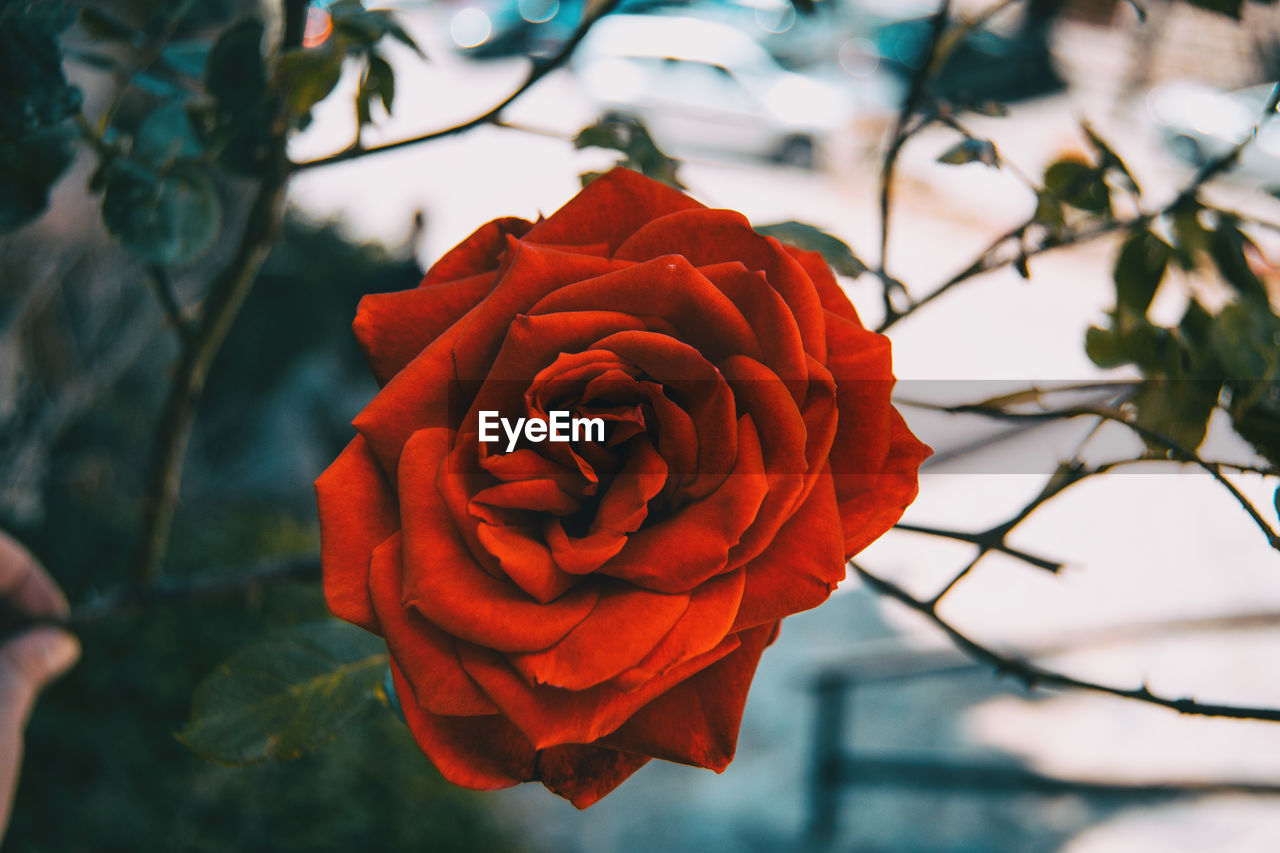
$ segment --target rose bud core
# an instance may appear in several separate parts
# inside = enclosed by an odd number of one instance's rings
[[[353,422],[358,434],[317,481],[326,603],[335,615],[385,637],[404,718],[418,744],[447,779],[472,789],[495,789],[535,780],[585,809],[654,757],[722,771],[733,758],[744,702],[761,653],[777,634],[781,618],[821,604],[845,576],[846,561],[892,526],[917,493],[917,469],[928,454],[889,401],[893,383],[889,339],[866,330],[822,257],[756,234],[740,213],[712,209],[636,173],[619,168],[595,180],[557,212],[535,223],[511,217],[489,222],[438,260],[416,289],[364,296],[353,328],[381,390]],[[529,425],[546,430],[552,411],[604,422],[604,430],[563,441],[530,440]],[[486,441],[480,441],[482,411],[527,425],[511,440],[486,416]]]

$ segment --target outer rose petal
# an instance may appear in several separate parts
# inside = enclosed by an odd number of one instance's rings
[[[838,492],[843,484],[846,491],[857,493],[840,501],[839,510],[845,533],[845,557],[850,558],[881,536],[900,519],[902,514],[918,493],[918,467],[932,452],[931,448],[916,439],[899,413],[895,409],[890,411],[891,449],[879,474],[873,477],[835,476]],[[851,481],[863,480],[863,490],[859,491]]]
[[[384,385],[490,291],[497,277],[490,272],[446,283],[433,287],[367,295],[361,299],[353,325],[353,330],[372,372],[380,385]]]
[[[422,708],[436,714],[465,715],[497,714],[498,709],[465,673],[457,656],[455,640],[401,604],[403,561],[401,535],[397,533],[376,549],[372,560],[370,584],[376,610],[390,653],[402,670],[413,674],[411,686],[415,700]]]
[[[824,309],[858,325],[862,325],[856,310],[835,277],[829,266],[820,253],[801,249],[794,246],[783,244],[783,248],[800,263],[814,284]]]
[[[464,668],[506,715],[538,749],[569,743],[591,743],[616,729],[641,707],[676,684],[734,651],[740,645],[737,636],[728,636],[710,651],[686,661],[634,690],[623,691],[606,684],[579,691],[543,686],[530,687],[501,656],[489,650],[468,644],[459,645],[459,652]]]
[[[577,245],[606,241],[609,253],[613,254],[621,243],[639,228],[657,217],[680,210],[704,207],[693,199],[660,183],[625,169],[617,168],[596,179],[556,212],[536,225],[524,236],[528,242]]]
[[[778,624],[768,623],[739,634],[740,646],[736,651],[672,688],[641,709],[616,731],[599,742],[603,745],[722,772],[733,758],[743,711],[749,688],[763,650],[771,638]]]
[[[571,802],[576,808],[585,809],[610,792],[650,760],[647,756],[584,745],[567,744],[542,750],[537,753],[537,776],[548,789]]]
[[[393,658],[390,667],[397,694],[409,728],[419,746],[444,777],[455,784],[479,790],[490,790],[508,787],[535,778],[535,751],[519,731],[502,715],[470,716],[448,716],[432,714],[417,705],[405,677]]]
[[[369,569],[373,549],[398,530],[399,522],[396,501],[376,460],[362,437],[357,436],[315,482],[319,510],[323,588],[327,606],[334,615],[373,632],[379,632],[378,620],[374,614],[369,588]]]
[[[779,531],[772,543],[764,552],[746,565],[746,584],[740,609],[732,630],[739,631],[776,620],[817,606],[826,600],[845,575],[844,552],[845,537],[830,478],[825,475],[819,478],[806,501]]]
[[[532,223],[516,217],[498,218],[483,225],[438,260],[427,273],[419,286],[425,288],[495,270],[498,265],[498,258],[506,246],[508,236],[521,237],[532,227]]]

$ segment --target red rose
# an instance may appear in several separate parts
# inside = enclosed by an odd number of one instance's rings
[[[930,450],[914,438],[891,403],[890,341],[865,329],[821,257],[755,234],[740,213],[714,210],[645,177],[620,169],[597,179],[555,214],[534,224],[513,217],[488,223],[444,256],[414,290],[365,296],[353,327],[382,390],[353,422],[359,434],[318,480],[325,595],[333,614],[386,637],[403,712],[416,741],[447,779],[470,788],[493,789],[535,779],[581,808],[597,801],[652,757],[722,770],[733,756],[743,705],[759,657],[785,616],[821,604],[845,575],[845,561],[893,525],[917,492],[916,470]],[[571,441],[480,442],[480,412],[545,422],[554,410],[604,421],[608,434]]]

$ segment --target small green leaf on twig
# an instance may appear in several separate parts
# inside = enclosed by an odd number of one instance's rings
[[[791,220],[775,224],[754,227],[757,233],[775,238],[782,242],[805,250],[818,252],[837,273],[845,276],[858,277],[869,269],[854,253],[847,243],[828,233],[808,224]]]
[[[1169,245],[1146,229],[1133,232],[1123,245],[1118,255],[1113,274],[1116,290],[1117,303],[1137,315],[1144,315],[1151,303],[1174,252]]]
[[[295,49],[282,54],[278,60],[272,82],[273,89],[280,94],[290,115],[296,118],[304,117],[335,88],[341,76],[344,55],[329,42],[319,47]]]
[[[1085,163],[1069,159],[1062,159],[1050,165],[1044,175],[1044,183],[1047,190],[1058,200],[1073,207],[1090,212],[1110,215],[1111,210],[1110,191],[1103,178],[1102,170]]]
[[[625,157],[617,164],[634,170],[677,189],[686,189],[678,177],[679,161],[666,155],[655,143],[644,124],[636,118],[627,116],[607,116],[579,132],[574,141],[575,148],[580,150],[591,146],[619,151]],[[584,178],[584,185],[590,181]]]
[[[973,138],[965,138],[938,157],[938,162],[951,165],[957,165],[978,162],[991,167],[999,167],[999,161],[994,144],[988,140]]]
[[[177,738],[204,759],[230,764],[243,764],[269,759],[293,759],[321,745],[383,697],[382,686],[388,663],[386,647],[378,638],[346,623],[333,621],[300,626],[274,640],[244,650],[228,660],[196,689],[191,720]]]
[[[361,81],[357,96],[357,111],[360,124],[369,124],[372,120],[372,105],[376,98],[389,116],[392,109],[396,92],[394,71],[388,62],[375,54],[370,56],[367,67]]]
[[[180,158],[188,159],[198,157],[202,150],[191,123],[187,110],[181,103],[171,102],[161,105],[144,118],[134,137],[132,151],[134,157],[152,166],[160,167]]]

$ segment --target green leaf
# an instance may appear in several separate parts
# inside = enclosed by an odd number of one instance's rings
[[[606,117],[579,132],[574,141],[575,148],[579,150],[590,147],[599,147],[618,151],[626,156],[618,163],[677,189],[685,189],[678,176],[679,162],[662,152],[655,143],[644,124],[634,117],[613,115]]]
[[[1128,362],[1129,360],[1114,330],[1093,326],[1086,331],[1085,342],[1085,348],[1086,354],[1093,363],[1103,368],[1110,368],[1119,366]]]
[[[998,167],[999,163],[995,147],[989,140],[970,138],[966,138],[953,146],[938,157],[938,162],[953,165],[957,165],[978,162],[991,167]]]
[[[372,104],[375,98],[380,101],[384,110],[390,115],[395,96],[395,82],[394,71],[387,61],[375,54],[369,56],[369,61],[360,85],[357,97],[357,107],[358,117],[361,124],[369,124],[372,120]]]
[[[1179,206],[1172,212],[1171,221],[1172,235],[1179,263],[1185,270],[1193,270],[1196,265],[1196,257],[1199,252],[1208,250],[1210,234],[1200,222],[1199,215],[1202,208],[1193,201]]]
[[[1037,206],[1032,218],[1055,235],[1061,236],[1065,229],[1065,216],[1060,203],[1051,193],[1042,191],[1037,193]]]
[[[30,133],[59,125],[79,111],[83,96],[78,88],[67,83],[62,70],[63,60],[59,35],[76,19],[74,14],[65,3],[16,3],[0,0],[0,140],[15,141]]]
[[[103,219],[109,231],[132,253],[149,262],[164,265],[181,265],[192,261],[211,246],[218,233],[221,217],[221,203],[211,180],[203,170],[193,167],[177,167],[162,175],[154,175],[129,162],[116,170],[107,181],[102,210]]]
[[[1098,155],[1102,169],[1112,171],[1119,175],[1125,185],[1136,194],[1141,194],[1141,189],[1123,161],[1087,122],[1082,122],[1082,128]]]
[[[1141,390],[1133,400],[1137,412],[1136,421],[1139,425],[1172,440],[1184,448],[1195,451],[1203,441],[1210,416],[1215,408],[1221,383],[1186,380],[1161,379],[1144,382]],[[1148,447],[1163,456],[1169,448],[1159,442],[1149,441]]]
[[[1145,314],[1154,297],[1173,252],[1170,246],[1149,231],[1142,230],[1132,233],[1123,245],[1118,255],[1114,270],[1117,304],[1139,315]]]
[[[426,60],[426,55],[420,47],[395,19],[389,11],[379,9],[367,10],[356,0],[340,0],[328,8],[336,32],[368,51],[384,37],[390,37],[410,48],[422,58]]]
[[[857,257],[847,243],[828,233],[808,224],[792,220],[770,225],[758,226],[753,229],[759,234],[776,238],[781,242],[804,250],[818,252],[831,267],[839,274],[851,277],[859,276],[868,270],[867,266]]]
[[[67,128],[51,128],[27,134],[15,141],[5,141],[0,137],[0,234],[23,226],[37,217],[46,209],[51,188],[74,160],[72,144],[74,133]]]
[[[219,37],[210,53],[206,70],[206,88],[225,108],[236,114],[243,113],[265,96],[267,78],[261,50],[264,28],[262,23],[255,19],[244,19],[231,26]]]
[[[134,137],[132,152],[134,157],[154,167],[164,166],[179,158],[195,158],[201,154],[202,148],[196,136],[186,109],[181,103],[170,102],[162,105],[147,115],[140,125]]]
[[[274,640],[243,650],[220,667],[195,690],[191,720],[176,737],[203,759],[229,764],[243,764],[269,759],[291,759],[317,748],[378,701],[385,701],[382,684],[389,661],[385,645],[379,638],[346,623],[333,621],[300,626]]]
[[[211,51],[211,45],[204,41],[193,40],[170,42],[162,48],[159,58],[162,64],[171,70],[192,78],[204,79]]]
[[[1266,305],[1268,297],[1264,286],[1249,266],[1245,256],[1245,247],[1253,247],[1252,243],[1240,230],[1233,219],[1224,214],[1216,230],[1211,233],[1209,240],[1209,251],[1224,279],[1230,284],[1244,297]]]
[[[305,48],[289,51],[280,56],[272,83],[284,102],[286,111],[295,118],[307,115],[314,106],[330,94],[340,80],[344,56],[330,41],[325,44],[315,48]]]
[[[1082,210],[1109,215],[1111,210],[1110,191],[1103,179],[1101,170],[1093,166],[1073,160],[1060,160],[1050,165],[1044,175],[1044,185],[1053,196],[1062,202]]]

